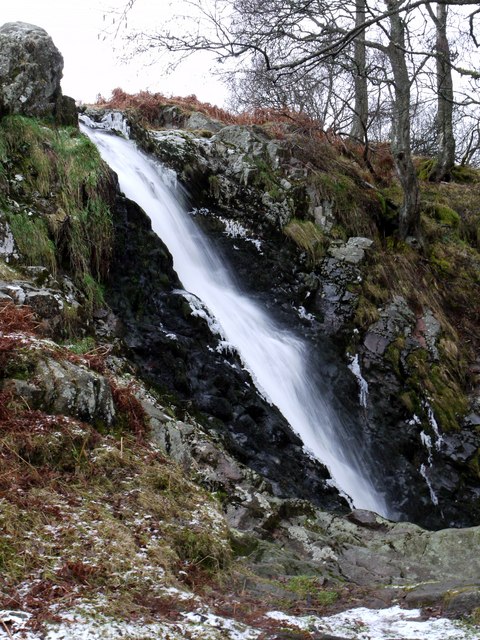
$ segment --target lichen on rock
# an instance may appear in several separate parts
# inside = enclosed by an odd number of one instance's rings
[[[72,108],[71,100],[63,96],[60,85],[63,69],[63,57],[46,31],[40,27],[22,22],[10,22],[0,27],[0,114],[18,114],[36,117],[58,117],[62,124],[75,125],[76,118]]]

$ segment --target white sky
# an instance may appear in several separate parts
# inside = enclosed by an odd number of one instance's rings
[[[131,94],[142,90],[157,91],[167,95],[196,95],[200,100],[221,106],[226,98],[225,88],[209,74],[210,63],[207,58],[192,58],[167,77],[160,64],[145,66],[135,59],[126,64],[120,62],[114,47],[121,49],[122,43],[118,37],[114,42],[111,37],[104,40],[99,35],[112,21],[112,15],[108,13],[109,9],[122,10],[128,0],[0,0],[0,25],[7,22],[22,21],[38,25],[47,31],[64,57],[64,71],[62,83],[63,93],[83,102],[93,102],[98,94],[108,98],[113,88],[120,87]],[[138,0],[130,21],[135,20],[135,26],[145,25],[148,29],[164,20],[169,9],[167,0]]]

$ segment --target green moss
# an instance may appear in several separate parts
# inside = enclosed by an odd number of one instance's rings
[[[476,625],[480,625],[480,607],[474,608],[471,614],[471,619],[472,623]]]
[[[401,364],[401,354],[403,349],[405,345],[405,337],[400,336],[393,342],[388,346],[385,352],[385,357],[387,361],[391,364],[395,372],[399,377],[402,375]]]
[[[213,531],[208,531],[202,528],[191,528],[186,526],[178,529],[173,535],[173,541],[174,549],[181,561],[195,564],[205,570],[210,571],[216,571],[226,566],[230,562],[232,555],[230,547],[222,538],[218,538]]]
[[[389,185],[381,189],[381,194],[385,200],[388,205],[387,209],[391,209],[393,210],[392,206],[398,206],[402,203],[403,199],[403,194],[402,190],[400,186],[397,182],[394,182]]]
[[[235,530],[230,530],[230,543],[233,555],[238,558],[241,557],[247,557],[253,554],[259,548],[259,540],[253,535]]]
[[[275,194],[274,200],[283,195],[283,191],[280,186],[278,178],[271,165],[265,160],[260,157],[255,156],[252,159],[254,170],[249,177],[249,181],[253,185],[269,193]]]
[[[347,210],[351,211],[355,204],[354,198],[352,198],[352,193],[356,191],[356,186],[352,179],[345,175],[340,174],[336,175],[332,173],[324,173],[320,172],[315,176],[316,185],[323,199],[334,202],[335,209],[340,210]]]
[[[338,592],[331,590],[322,590],[317,596],[317,602],[322,605],[327,606],[335,603],[340,597]]]
[[[436,162],[435,159],[428,159],[421,161],[418,165],[417,170],[417,174],[419,179],[425,181],[429,180],[435,167]]]
[[[364,293],[365,297],[374,302],[374,304],[379,305],[384,304],[390,297],[390,291],[379,283],[374,280],[374,274],[369,273],[365,279],[362,284],[362,289]]]
[[[90,352],[95,349],[96,344],[94,338],[90,336],[87,336],[73,343],[66,344],[66,346],[69,350],[78,355],[82,355]]]
[[[357,305],[355,310],[354,321],[356,325],[364,329],[367,328],[378,320],[380,316],[380,314],[377,307],[363,295],[359,295],[357,302]]]
[[[313,576],[300,575],[289,579],[285,587],[303,599],[312,599],[316,604],[324,606],[330,605],[337,601],[339,597],[339,595],[337,591],[323,589],[319,584],[318,579]]]
[[[16,243],[27,264],[34,265],[41,265],[45,266],[54,274],[56,270],[56,252],[55,245],[49,234],[47,226],[42,218],[23,212],[9,212],[7,218]]]
[[[43,196],[48,196],[51,189],[54,176],[54,168],[51,157],[52,153],[51,140],[51,130],[39,121],[21,116],[9,116],[2,119],[0,130],[1,145],[4,156],[15,168],[16,172],[21,175],[26,187],[31,191],[36,191]]]
[[[454,228],[458,228],[461,222],[461,219],[458,213],[450,207],[444,204],[438,203],[430,203],[426,208],[426,213],[432,217],[443,225]]]
[[[451,174],[454,181],[458,183],[465,184],[471,184],[476,183],[480,181],[480,174],[478,170],[468,166],[457,165],[452,169]]]
[[[418,415],[421,405],[418,395],[414,391],[410,390],[410,391],[403,392],[400,396],[400,400],[407,410],[410,415],[414,414]]]
[[[437,243],[431,248],[430,257],[429,255],[431,265],[439,275],[443,276],[447,275],[452,276],[456,276],[456,267],[449,254],[445,250],[441,243]]]
[[[409,376],[407,380],[407,386],[416,394],[429,399],[435,418],[443,430],[458,430],[460,426],[460,420],[465,414],[468,408],[468,400],[457,380],[454,379],[443,363],[430,363],[428,353],[425,349],[416,349],[407,358]]]
[[[85,305],[86,309],[89,313],[95,309],[104,306],[104,288],[90,273],[86,272],[83,275],[82,279],[77,279],[78,284],[86,296]]]
[[[345,242],[348,240],[348,234],[346,230],[343,226],[339,224],[334,224],[329,233],[330,237],[333,239],[337,240],[341,240]]]
[[[5,378],[11,378],[19,380],[29,380],[33,375],[39,359],[39,355],[31,349],[25,348],[17,349],[14,353],[13,352],[5,364],[1,375]]]
[[[74,127],[52,128],[37,120],[18,116],[8,116],[0,121],[0,155],[12,176],[19,174],[23,177],[13,183],[25,202],[31,202],[32,211],[46,211],[44,216],[13,211],[8,213],[9,223],[20,250],[29,264],[43,264],[53,272],[58,267],[68,268],[72,274],[75,282],[84,292],[90,309],[100,300],[98,283],[106,275],[111,254],[112,234],[111,216],[106,198],[108,177],[109,173],[93,143]],[[98,285],[92,285],[93,279]]]
[[[319,583],[317,578],[313,576],[300,575],[289,579],[286,585],[287,589],[293,592],[302,598],[306,598],[308,596],[316,596],[320,591]]]
[[[296,245],[307,252],[309,260],[312,265],[316,265],[323,257],[325,252],[326,240],[324,233],[319,226],[312,222],[293,218],[283,229],[284,234],[291,238]]]

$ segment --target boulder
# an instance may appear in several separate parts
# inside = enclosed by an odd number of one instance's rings
[[[333,246],[329,249],[329,253],[335,258],[340,261],[345,261],[355,265],[363,261],[365,255],[365,251],[373,245],[373,241],[369,238],[357,237],[351,237],[346,244],[342,242],[340,246]]]
[[[209,131],[213,133],[216,133],[222,129],[224,125],[219,121],[209,117],[199,112],[193,112],[188,119],[185,124],[185,128],[191,130],[196,130]]]
[[[5,23],[0,29],[0,114],[18,114],[35,117],[59,116],[63,124],[76,124],[76,117],[73,113],[72,100],[62,96],[60,83],[63,69],[63,57],[45,30],[37,26],[21,22]]]
[[[35,373],[37,381],[41,381],[42,395],[41,409],[46,409],[53,413],[74,417],[89,422],[102,422],[108,426],[113,422],[115,415],[115,410],[110,385],[105,377],[80,365],[67,361],[57,361],[51,358],[45,358],[38,361]]]

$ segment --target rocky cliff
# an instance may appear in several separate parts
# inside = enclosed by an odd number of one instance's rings
[[[57,77],[52,87],[24,112],[14,100],[0,119],[0,422],[1,426],[0,519],[0,637],[97,637],[232,638],[355,637],[364,632],[375,609],[383,609],[385,631],[401,639],[409,624],[425,637],[477,638],[479,600],[478,527],[430,531],[406,522],[392,523],[366,511],[352,511],[331,487],[324,467],[308,458],[283,417],[250,386],[235,354],[217,356],[217,337],[176,291],[180,285],[169,252],[137,205],[125,198],[92,144],[75,127],[56,124],[61,64],[44,31],[42,49]],[[130,112],[130,125],[138,142],[175,168],[191,194],[193,213],[227,254],[250,289],[288,325],[300,328],[312,341],[334,403],[354,419],[371,449],[379,450],[379,475],[401,514],[429,526],[478,524],[478,392],[474,380],[476,354],[475,329],[478,253],[469,231],[475,209],[470,201],[478,184],[441,186],[442,204],[426,202],[424,247],[394,243],[387,212],[396,202],[362,178],[352,160],[328,145],[312,150],[297,138],[274,139],[266,127],[226,126],[203,115],[166,104],[156,110],[156,131],[150,131]],[[27,47],[32,65],[43,57],[25,41],[43,30],[19,24],[5,27],[9,40],[0,53],[7,61],[11,47]],[[124,120],[98,108],[87,115],[102,126]],[[441,613],[465,619],[457,623],[424,620]],[[455,288],[460,264],[463,289]],[[424,607],[405,614],[400,607]]]
[[[332,403],[377,459],[376,478],[399,517],[432,527],[470,525],[479,521],[478,460],[479,445],[478,416],[478,288],[479,257],[475,229],[476,174],[471,174],[468,183],[442,185],[437,189],[425,184],[424,234],[420,242],[398,243],[388,221],[395,204],[391,185],[383,190],[367,182],[359,167],[324,143],[317,142],[318,159],[308,147],[308,141],[293,134],[274,140],[267,127],[228,125],[211,120],[209,128],[198,131],[198,117],[177,109],[172,125],[172,107],[158,105],[156,123],[165,129],[146,130],[138,124],[138,112],[131,112],[132,135],[149,151],[176,170],[191,194],[192,214],[222,248],[249,291],[287,325],[307,336]],[[194,367],[186,365],[188,394],[197,406],[228,424],[230,419],[213,407],[215,394],[227,399],[224,390],[196,389]],[[181,386],[166,380],[164,366],[156,381],[182,394]],[[102,110],[89,112],[89,116],[108,126]],[[208,393],[213,406],[202,405],[204,394]],[[255,430],[248,441],[254,450],[257,435]],[[129,316],[127,332],[137,332]],[[463,210],[463,217],[442,201]],[[221,402],[224,412],[236,413]],[[454,214],[446,222],[446,210]],[[314,494],[301,494],[315,501]],[[471,244],[461,239],[470,235]]]

